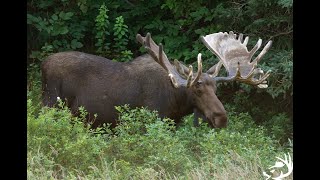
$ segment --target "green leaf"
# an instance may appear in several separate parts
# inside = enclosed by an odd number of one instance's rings
[[[53,26],[49,26],[48,28],[47,26],[47,31],[49,35],[53,29]]]
[[[69,12],[65,13],[63,11],[59,13],[59,17],[64,20],[68,20],[72,18],[70,17],[72,17],[74,13],[73,12]]]
[[[67,20],[71,19],[71,17],[75,14],[72,12],[67,12],[65,15],[65,19],[63,20]]]
[[[69,31],[67,26],[63,26],[62,28],[61,26],[60,33],[61,34],[64,35],[62,34],[67,34]]]
[[[62,10],[59,14],[59,17],[63,19],[65,15],[65,14]]]
[[[155,24],[149,24],[144,27],[146,29],[153,29],[155,26]]]
[[[35,59],[41,56],[41,52],[39,51],[32,51],[32,52],[29,57],[33,59]]]
[[[29,14],[27,14],[27,24],[32,24],[35,20],[36,18],[33,16]]]
[[[74,49],[80,48],[84,45],[82,43],[77,41],[77,39],[73,39],[71,42],[71,46],[73,50]]]
[[[197,34],[201,35],[203,33],[203,29],[202,28],[200,29],[196,29],[194,32]]]
[[[52,46],[53,44],[54,48],[57,48],[61,46],[62,44],[60,41],[56,40],[55,39],[52,43]]]
[[[86,13],[88,9],[88,7],[86,5],[82,4],[80,6],[80,10],[84,13]]]
[[[56,21],[57,19],[58,21],[58,17],[55,13],[53,16],[52,14],[52,19]]]

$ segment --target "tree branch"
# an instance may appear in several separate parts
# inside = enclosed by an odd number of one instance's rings
[[[278,36],[289,34],[293,32],[293,30],[291,30],[287,32],[282,32],[274,35],[270,37],[267,41],[268,41]]]

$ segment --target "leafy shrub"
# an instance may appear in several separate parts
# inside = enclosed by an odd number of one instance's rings
[[[116,21],[113,28],[114,34],[114,41],[116,42],[114,46],[115,50],[119,52],[122,51],[124,51],[126,48],[127,43],[128,45],[127,34],[128,30],[128,26],[124,24],[124,18],[121,16],[120,16],[116,18]]]
[[[96,34],[95,38],[97,39],[95,46],[99,47],[98,48],[96,51],[98,54],[103,55],[107,55],[107,51],[110,47],[110,42],[107,41],[110,34],[108,30],[108,27],[110,23],[108,17],[107,12],[109,11],[105,5],[106,4],[102,4],[99,9],[99,13],[95,20],[96,24],[95,23],[96,29]]]
[[[167,119],[160,119],[156,111],[152,112],[144,108],[129,109],[128,105],[123,107],[117,107],[117,109],[120,113],[119,120],[119,124],[115,129],[116,136],[109,140],[110,146],[109,152],[112,156],[127,162],[145,167],[151,167],[157,170],[159,166],[168,168],[172,172],[180,172],[185,169],[188,164],[184,163],[188,160],[180,156],[181,153],[185,153],[186,149],[179,143],[179,139],[173,135],[175,128],[173,120]]]
[[[79,49],[83,47],[83,45],[80,41],[84,38],[84,32],[88,23],[81,19],[82,14],[80,15],[76,14],[76,9],[68,8],[60,8],[72,4],[65,0],[65,4],[62,2],[55,2],[45,3],[45,6],[43,1],[38,2],[31,2],[31,6],[35,9],[42,9],[38,12],[34,11],[32,14],[28,11],[27,18],[27,23],[32,26],[30,27],[32,32],[28,31],[28,33],[33,33],[33,35],[37,35],[42,38],[37,38],[36,42],[41,46],[41,51],[37,50],[31,52],[30,58],[39,60],[43,60],[46,56],[53,52],[65,50],[74,50]],[[50,6],[55,6],[56,11],[48,13],[47,11]],[[37,31],[32,30],[34,27]]]
[[[265,121],[263,125],[268,129],[269,133],[273,138],[277,140],[281,143],[287,142],[288,138],[292,138],[293,136],[293,130],[292,121],[288,118],[286,114],[282,113],[280,113],[278,114],[273,116],[269,121]]]
[[[38,64],[34,63],[33,63],[28,66],[27,71],[28,78],[27,79],[27,97],[31,104],[30,105],[31,108],[34,108],[34,110],[32,110],[34,114],[34,115],[38,114],[41,108],[41,94],[42,96],[41,89],[41,74],[40,69]]]
[[[116,18],[116,22],[115,22],[113,30],[114,30],[114,39],[115,43],[114,46],[114,50],[119,53],[120,53],[120,57],[116,57],[116,61],[117,60],[121,62],[125,62],[131,60],[132,58],[133,53],[129,50],[126,50],[126,46],[128,45],[128,34],[127,36],[128,30],[128,26],[124,24],[124,18],[121,16],[120,16]]]
[[[256,163],[253,168],[261,167],[265,168],[275,160],[270,158],[284,152],[289,152],[292,148],[286,149],[280,148],[275,136],[270,136],[264,127],[255,125],[251,117],[246,113],[239,114],[231,112],[229,116],[230,121],[227,129],[210,129],[204,122],[197,128],[190,126],[193,119],[192,115],[185,118],[182,125],[176,126],[173,121],[167,118],[160,119],[156,111],[150,111],[145,108],[137,108],[131,109],[128,105],[116,108],[119,112],[118,126],[111,131],[108,127],[92,129],[82,123],[86,114],[83,108],[79,109],[83,114],[74,118],[61,100],[56,108],[43,107],[36,118],[30,98],[28,102],[28,153],[37,157],[28,157],[29,168],[28,172],[30,176],[41,176],[42,169],[48,169],[52,176],[70,176],[80,172],[90,178],[99,177],[106,173],[119,179],[126,179],[132,177],[140,177],[141,172],[153,171],[158,173],[165,172],[166,177],[185,177],[194,169],[202,167],[202,172],[218,174],[228,170],[232,164],[237,168],[245,168],[243,161]],[[37,158],[44,159],[37,163],[33,163]],[[262,176],[261,172],[257,170],[256,175]]]
[[[105,135],[99,134],[94,135],[90,129],[90,126],[85,127],[82,122],[86,116],[86,112],[80,109],[81,113],[81,117],[73,117],[69,109],[60,100],[59,106],[55,108],[51,108],[43,107],[36,118],[33,113],[34,111],[30,98],[28,101],[27,132],[28,152],[36,152],[40,148],[42,153],[47,156],[52,157],[55,162],[59,162],[60,165],[71,169],[74,168],[83,171],[87,170],[88,166],[98,161],[101,154],[106,143],[105,140]]]

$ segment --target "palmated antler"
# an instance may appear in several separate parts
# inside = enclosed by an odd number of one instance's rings
[[[181,86],[190,87],[196,82],[198,81],[201,75],[202,71],[202,64],[201,55],[199,52],[198,57],[198,71],[195,77],[193,74],[193,68],[191,64],[188,68],[177,60],[174,61],[174,65],[171,64],[168,59],[165,53],[164,53],[162,44],[160,42],[159,47],[152,39],[150,33],[147,33],[146,37],[144,37],[139,34],[136,35],[136,39],[142,44],[157,63],[158,63],[167,71],[172,83],[173,83],[174,87],[177,88]]]
[[[217,56],[220,60],[218,64],[208,70],[208,74],[214,72],[213,78],[217,81],[232,81],[234,80],[246,83],[252,85],[256,85],[260,88],[267,88],[266,80],[270,74],[271,70],[264,74],[260,68],[256,68],[258,63],[271,46],[272,42],[273,41],[269,41],[258,56],[251,62],[251,60],[254,54],[260,47],[263,41],[260,38],[257,43],[250,52],[248,50],[246,46],[249,39],[248,35],[243,42],[243,34],[239,34],[237,39],[237,35],[230,31],[229,34],[226,32],[222,33],[222,32],[206,35],[201,37],[201,39],[207,48]],[[216,77],[221,67],[221,63],[225,67],[228,73],[228,77]]]

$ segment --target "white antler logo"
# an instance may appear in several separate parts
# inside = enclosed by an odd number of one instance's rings
[[[285,165],[287,166],[288,172],[284,174],[282,173],[284,172],[280,171],[280,175],[277,177],[272,177],[272,175],[270,175],[265,172],[263,172],[263,175],[267,177],[266,180],[270,179],[271,178],[275,180],[281,180],[286,177],[290,175],[292,173],[293,169],[293,162],[292,162],[290,154],[288,152],[288,159],[285,153],[285,159],[282,159],[278,157],[275,157],[281,161],[277,161],[274,166],[269,167],[268,169],[272,169],[269,171],[272,173],[274,173],[277,168],[281,168]]]

